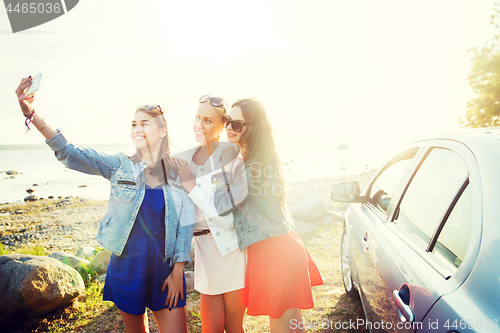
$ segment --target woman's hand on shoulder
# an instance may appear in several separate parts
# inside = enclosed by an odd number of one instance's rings
[[[176,157],[173,157],[174,162],[178,170],[181,183],[184,189],[187,193],[190,193],[196,185],[196,182],[194,177],[191,173],[189,169],[188,163],[184,160],[180,158]]]
[[[31,114],[33,108],[33,104],[35,96],[35,94],[31,94],[30,96],[26,96],[25,94],[31,85],[32,84],[32,80],[31,75],[30,77],[24,78],[21,81],[15,92],[18,98],[19,104],[22,111],[25,116]]]

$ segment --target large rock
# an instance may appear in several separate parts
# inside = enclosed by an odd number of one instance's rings
[[[328,213],[327,205],[324,199],[320,198],[314,198],[306,200],[300,202],[289,209],[291,215],[295,219],[310,223],[318,220]]]
[[[85,245],[85,246],[80,247],[76,255],[78,257],[87,259],[93,257],[95,254],[95,247],[89,245]]]
[[[50,257],[58,260],[70,266],[75,269],[79,269],[83,266],[87,266],[90,262],[90,261],[73,255],[65,252],[59,251],[57,252],[53,252],[48,256]]]
[[[59,307],[69,303],[85,291],[84,283],[79,273],[74,269],[53,258],[39,256],[16,254],[0,255],[0,323],[10,325],[23,324],[29,317],[44,315]]]
[[[100,274],[105,273],[107,269],[110,260],[111,252],[107,250],[103,250],[95,255],[91,260],[89,266],[89,267],[94,269]]]

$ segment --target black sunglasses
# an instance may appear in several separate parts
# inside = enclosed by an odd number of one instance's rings
[[[243,126],[247,126],[251,124],[236,120],[232,120],[229,118],[225,116],[222,116],[222,123],[224,127],[228,128],[229,125],[231,125],[232,130],[235,132],[239,133],[243,130]]]
[[[218,97],[211,97],[208,95],[204,95],[199,99],[199,103],[204,103],[210,101],[211,105],[215,107],[225,107],[223,99]]]

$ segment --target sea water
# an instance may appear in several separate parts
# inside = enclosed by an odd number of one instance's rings
[[[22,202],[24,198],[28,196],[27,189],[34,189],[34,193],[38,198],[76,196],[101,200],[108,200],[110,191],[109,181],[99,175],[89,175],[69,169],[56,159],[54,153],[48,146],[41,145],[33,149],[22,149],[0,150],[0,203],[9,202]],[[293,143],[278,145],[278,153],[285,166],[287,183],[302,182],[312,179],[320,179],[330,177],[347,176],[361,172],[373,166],[361,155],[348,150],[339,150],[335,147],[330,147],[326,144]],[[126,151],[130,153],[130,146],[126,144],[115,144],[113,145],[90,145],[86,146],[107,154],[113,154]],[[184,143],[171,148],[173,152],[178,152],[196,145],[191,143]],[[19,174],[10,176],[4,173],[9,170],[14,170]]]

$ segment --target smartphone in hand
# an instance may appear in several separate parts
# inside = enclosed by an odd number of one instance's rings
[[[31,86],[25,94],[27,96],[28,96],[36,92],[39,88],[42,76],[42,73],[39,73],[39,74],[34,77],[33,77]]]

